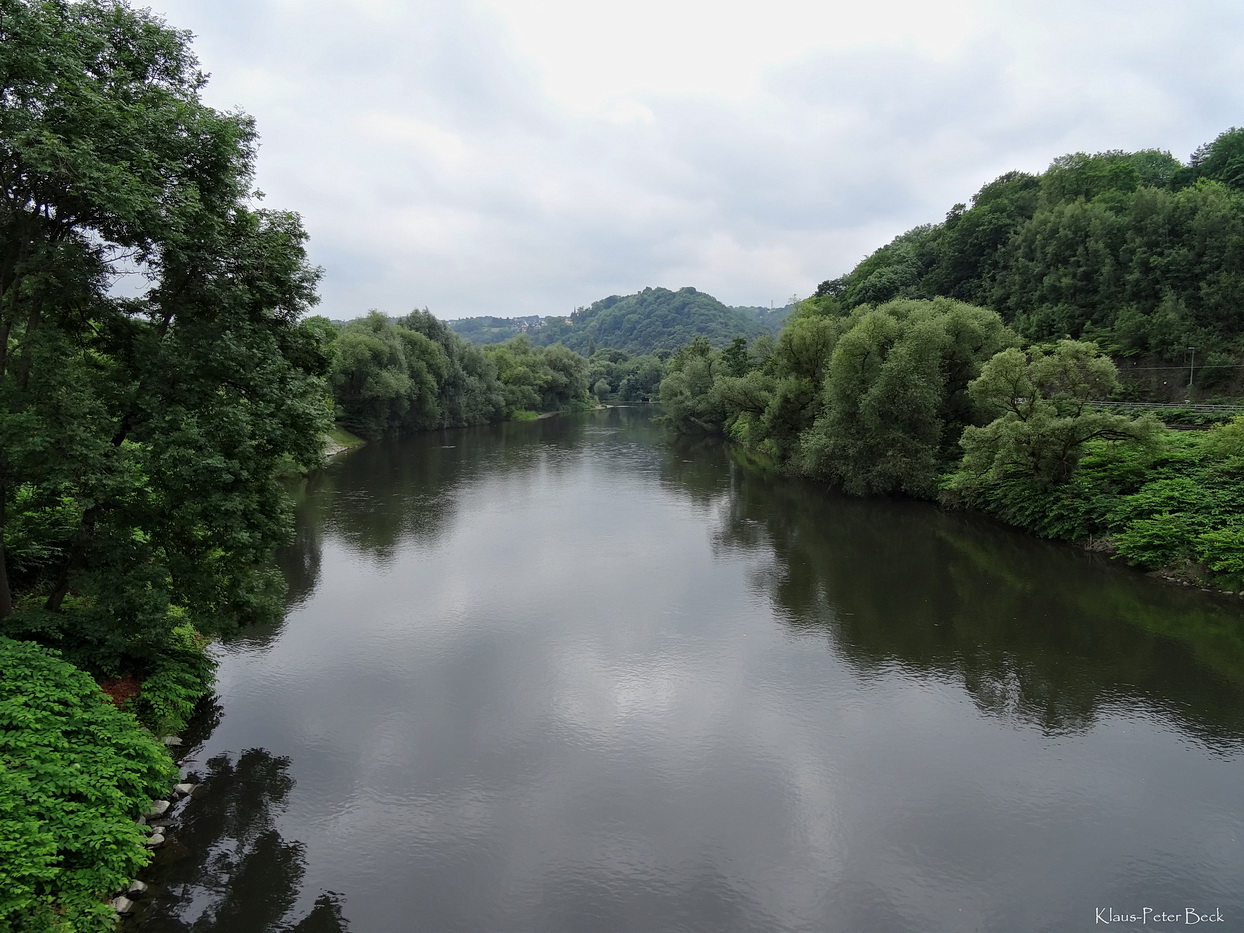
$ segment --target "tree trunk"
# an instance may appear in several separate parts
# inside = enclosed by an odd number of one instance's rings
[[[51,612],[59,612],[64,598],[69,593],[73,581],[86,566],[86,544],[92,536],[94,519],[91,513],[95,507],[91,507],[84,516],[82,524],[72,540],[53,587],[45,602],[44,608]]]
[[[6,512],[5,507],[5,499],[7,491],[4,485],[0,482],[0,619],[5,618],[11,614],[13,609],[12,596],[8,576],[3,534],[4,534]]]

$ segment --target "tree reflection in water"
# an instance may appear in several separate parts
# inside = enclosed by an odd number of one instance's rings
[[[293,919],[300,896],[306,865],[303,843],[285,840],[276,828],[274,819],[295,783],[288,773],[290,760],[257,748],[244,751],[235,762],[227,755],[219,755],[206,762],[205,792],[192,800],[173,829],[173,841],[151,872],[152,893],[149,897],[151,920],[138,915],[131,926],[146,933],[227,931],[231,933],[345,933],[348,929],[338,894],[324,890],[316,899],[313,906],[301,919]]]
[[[714,545],[723,552],[749,552],[760,559],[750,585],[769,599],[776,614],[792,631],[829,638],[838,653],[863,673],[899,665],[913,672],[956,679],[982,711],[1033,725],[1050,734],[1090,729],[1105,706],[1118,702],[1159,708],[1213,748],[1238,751],[1244,739],[1244,629],[1235,600],[1152,583],[1136,573],[1109,567],[1072,547],[1040,541],[976,516],[944,511],[928,503],[844,497],[821,485],[767,472],[742,452],[709,442],[672,444],[662,479],[703,505],[714,528]]]

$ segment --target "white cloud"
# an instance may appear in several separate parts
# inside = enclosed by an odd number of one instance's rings
[[[1032,4],[960,0],[940,3],[818,4],[784,0],[732,14],[702,0],[635,0],[626,4],[543,0],[328,3],[273,0],[204,4],[183,0],[156,2],[171,24],[197,32],[196,50],[213,77],[205,98],[216,107],[241,107],[256,116],[262,138],[258,180],[271,205],[303,213],[315,261],[325,266],[323,311],[344,318],[375,307],[397,312],[425,304],[440,315],[562,313],[598,298],[651,285],[693,285],[733,304],[761,304],[808,292],[908,227],[935,220],[1004,170],[1040,171],[1056,156],[1072,150],[1167,148],[1180,158],[1241,119],[1244,89],[1235,78],[1244,64],[1244,9],[1220,0]]]

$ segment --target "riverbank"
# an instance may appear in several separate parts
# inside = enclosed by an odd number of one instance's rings
[[[367,442],[362,438],[352,433],[341,424],[334,424],[325,435],[324,444],[324,458],[328,459],[363,445]]]
[[[1088,445],[1075,473],[1064,483],[1041,482],[1035,477],[994,478],[957,471],[941,474],[936,502],[944,509],[974,511],[1036,537],[1076,544],[1086,551],[1119,561],[1169,584],[1244,597],[1244,530],[1239,523],[1244,511],[1244,486],[1238,479],[1244,468],[1244,420],[1192,433],[1168,428],[1154,434],[1143,446],[1096,440]],[[822,482],[730,437],[731,447],[747,465],[818,482]]]
[[[131,711],[115,707],[89,674],[63,659],[58,652],[29,642],[0,638],[0,786],[0,929],[23,933],[71,931],[75,933],[107,933],[115,928],[118,912],[112,899],[134,889],[134,878],[163,839],[145,827],[145,816],[152,816],[152,802],[162,800],[177,781],[178,771],[168,745],[156,737]]]

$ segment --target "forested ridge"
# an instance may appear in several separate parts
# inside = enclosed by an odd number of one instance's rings
[[[1040,341],[1067,337],[1091,339],[1117,360],[1130,394],[1182,398],[1190,382],[1193,394],[1240,394],[1239,367],[1244,347],[1244,130],[1231,128],[1196,150],[1185,164],[1163,151],[1075,153],[1056,158],[1044,174],[1010,172],[981,187],[968,204],[954,204],[943,222],[914,228],[871,254],[846,275],[820,284],[810,302],[831,314],[899,298],[947,297],[992,308],[1025,339]]]
[[[1231,400],[1239,394],[1244,328],[1244,130],[1232,128],[1196,150],[1185,165],[1163,151],[1077,153],[1057,158],[1043,175],[1008,172],[950,211],[943,223],[914,228],[864,259],[849,274],[821,283],[773,343],[724,353],[699,340],[674,354],[660,392],[669,420],[681,432],[721,433],[766,455],[783,470],[820,479],[856,495],[908,495],[985,511],[1043,537],[1079,541],[1175,579],[1244,590],[1244,417],[1203,432],[1172,432],[1150,414],[1140,417],[1095,403],[1123,399]]]
[[[720,348],[739,335],[749,339],[777,332],[794,305],[794,299],[782,308],[730,307],[710,295],[689,286],[674,290],[650,287],[627,297],[614,295],[578,309],[569,316],[527,317],[518,318],[480,317],[447,322],[455,332],[477,344],[496,343],[524,333],[539,347],[559,343],[588,357],[600,349],[618,350],[635,355],[675,350],[701,335]]]
[[[868,257],[846,276],[822,283],[772,346],[755,347],[743,360],[699,342],[676,353],[660,392],[669,417],[678,430],[722,433],[769,456],[783,469],[821,479],[860,495],[905,495],[979,508],[1043,536],[1093,542],[1140,566],[1189,580],[1244,586],[1244,549],[1241,421],[1196,436],[1171,432],[1151,417],[1131,417],[1093,403],[1144,391],[1140,379],[1124,386],[1116,363],[1137,355],[1173,363],[1182,377],[1186,355],[1201,349],[1200,380],[1179,381],[1178,394],[1232,383],[1244,337],[1238,310],[1244,225],[1243,132],[1231,129],[1195,153],[1186,166],[1159,152],[1065,155],[1040,176],[1010,172],[978,191],[971,208],[956,204],[943,224],[915,228]]]

